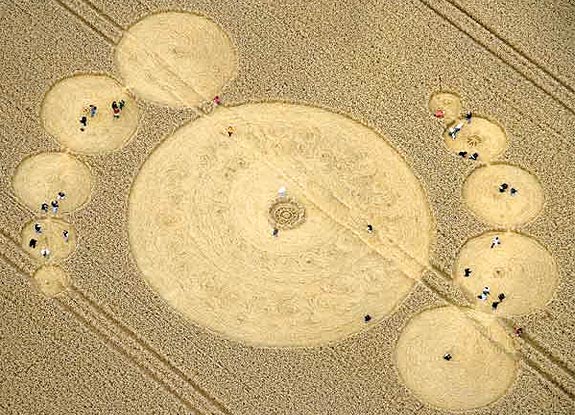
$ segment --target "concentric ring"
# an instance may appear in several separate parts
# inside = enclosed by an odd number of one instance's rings
[[[142,167],[130,193],[129,232],[132,251],[145,280],[175,308],[194,322],[240,341],[269,346],[305,346],[338,340],[365,328],[364,314],[382,319],[396,308],[426,267],[432,232],[431,218],[424,192],[405,162],[378,134],[348,118],[320,109],[296,105],[267,103],[218,108],[210,115],[183,127],[159,146]],[[271,211],[275,218],[270,224],[270,201],[277,200],[280,187],[287,188],[287,197]],[[272,236],[273,225],[290,229]],[[232,137],[227,134],[228,125],[235,127]],[[367,233],[367,224],[375,230]]]

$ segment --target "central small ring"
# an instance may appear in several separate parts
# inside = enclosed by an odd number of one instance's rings
[[[305,221],[306,215],[306,211],[303,205],[293,198],[287,197],[278,197],[272,202],[268,212],[269,212],[269,222],[275,229],[282,230],[293,229],[301,225]]]

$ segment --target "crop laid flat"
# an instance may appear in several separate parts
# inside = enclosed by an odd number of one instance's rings
[[[573,232],[575,96],[572,68],[575,64],[575,6],[567,0],[528,4],[518,1],[421,0],[376,2],[109,0],[21,0],[0,4],[2,63],[0,169],[0,413],[13,414],[450,414],[569,414],[575,412],[575,341]]]

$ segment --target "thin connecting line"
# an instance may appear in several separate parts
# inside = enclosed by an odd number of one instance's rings
[[[94,32],[99,35],[108,43],[112,46],[116,44],[115,40],[104,33],[97,28],[72,8],[66,4],[61,0],[53,0],[70,14],[71,14],[81,21],[85,26],[89,28]]]
[[[118,31],[123,32],[125,31],[125,28],[115,21],[106,13],[102,10],[97,7],[89,0],[83,0],[84,3],[97,14],[101,16],[109,23],[117,29]]]
[[[538,372],[542,372],[542,376],[552,383],[556,385],[560,389],[569,395],[569,391],[568,391],[560,385],[556,383],[554,379],[546,374],[541,367],[536,364],[532,362],[526,362],[533,368]],[[431,266],[429,269],[445,277],[447,275],[435,267]],[[18,268],[13,262],[8,262],[13,266]],[[448,298],[444,298],[449,302],[452,302]],[[493,339],[488,337],[489,340],[493,342]],[[376,253],[381,254],[376,249]],[[484,334],[480,329],[480,334]],[[437,290],[432,290],[435,292]],[[428,284],[425,285],[429,286]]]
[[[461,6],[457,1],[449,0],[444,0],[464,14],[477,24],[519,55],[543,72],[557,83],[572,93],[575,91],[571,86],[547,69],[541,64],[504,38],[496,30],[489,27],[477,19]]]
[[[388,240],[395,249],[399,249],[402,254],[417,262],[423,269],[441,277],[452,285],[451,279],[447,272],[430,263],[424,263],[418,260],[400,247],[393,244],[393,241]],[[523,355],[527,364],[544,378],[560,390],[573,399],[574,395],[554,379],[546,374],[544,370],[530,359]],[[450,298],[442,294],[426,280],[424,278],[420,280],[413,277],[405,273],[400,266],[400,271],[407,277],[421,282],[429,289],[449,304],[455,305],[458,312],[462,313],[465,318],[470,319],[470,317]],[[480,334],[499,349],[512,356],[516,357],[515,353],[510,353],[505,347],[486,333],[479,325],[480,324],[471,319],[474,326]],[[303,185],[293,178],[288,175],[284,170],[275,167],[266,161],[264,156],[264,162],[267,163],[269,168],[276,171],[286,177],[290,178],[292,182],[302,189],[304,189]],[[328,213],[323,209],[307,195],[306,198],[316,205],[316,207],[332,218],[337,223],[352,231],[357,237],[357,232],[347,226]],[[254,132],[262,138],[263,134],[261,128],[251,125],[251,132]],[[366,245],[373,250],[379,255],[385,257],[382,253],[368,244]],[[232,112],[228,107],[217,107],[224,110]],[[344,202],[336,198],[340,204]],[[362,242],[363,238],[358,236]],[[238,115],[234,114],[237,120]],[[551,359],[552,363],[557,363]],[[348,209],[350,207],[344,204]],[[247,120],[243,119],[244,123]],[[569,374],[571,372],[565,371]],[[558,366],[562,367],[559,363]]]
[[[440,270],[437,269],[432,266],[427,266],[427,269],[436,273],[449,281],[449,277],[445,273]],[[54,0],[56,1],[63,7],[67,9],[68,11],[77,16],[80,20],[84,20],[73,11],[62,3],[61,2],[60,0]],[[109,40],[109,41],[112,39],[107,38],[107,36],[101,32],[100,32],[95,28],[85,21],[83,22],[86,23],[88,27],[90,27],[105,38]],[[181,81],[188,86],[197,93],[197,91],[180,78]],[[97,11],[99,11],[94,6],[90,4],[91,7]],[[115,26],[123,30],[119,25],[115,24]],[[504,62],[513,67],[513,66],[508,63],[509,62],[504,61]],[[106,14],[107,20],[111,20]],[[182,101],[183,101],[180,97],[176,97],[179,98],[181,102]],[[177,77],[178,78],[177,74],[173,74]],[[429,287],[427,283],[425,284]],[[515,67],[513,68],[517,70]],[[548,95],[552,96],[548,93]],[[165,68],[168,69],[169,71],[169,68]]]
[[[429,3],[431,2],[427,0],[417,0],[422,4],[449,23],[496,58],[507,65],[520,75],[527,81],[538,89],[545,93],[548,96],[567,111],[573,115],[575,115],[575,111],[565,102],[550,92],[546,90],[546,88],[519,69],[507,60],[493,51],[482,41],[473,36],[465,30],[462,26],[451,19]]]
[[[331,214],[319,205],[305,190],[305,186],[293,177],[287,174],[285,170],[273,165],[267,161],[266,157],[260,157],[269,168],[289,179],[300,188],[308,200],[314,204],[317,208],[341,226],[351,232],[371,250],[387,260],[396,261],[392,258],[388,258],[378,249],[367,242],[352,228]],[[399,252],[399,256],[416,263],[421,269],[418,276],[424,271],[428,271],[440,276],[452,286],[452,281],[448,274],[429,262],[424,262],[420,260],[396,243],[384,234],[380,234],[388,244],[385,248]],[[434,287],[428,282],[423,279],[415,277],[404,271],[403,267],[399,266],[398,268],[406,278],[422,283],[448,303],[454,304],[454,301],[443,295]],[[261,142],[265,142],[265,134],[260,127],[251,125],[251,130]],[[332,193],[328,191],[329,195],[334,198],[336,204],[341,204],[350,212],[352,208]],[[251,150],[257,152],[258,145],[251,145]],[[219,107],[232,113],[237,117],[238,116],[226,107]],[[244,117],[243,121],[249,124]],[[242,145],[247,142],[241,141]],[[289,161],[296,162],[293,159]]]
[[[183,397],[172,387],[165,381],[155,374],[150,368],[143,364],[136,361],[134,357],[126,350],[130,350],[119,343],[112,340],[110,336],[106,335],[102,329],[91,323],[82,315],[76,310],[70,306],[61,298],[57,296],[56,299],[61,308],[73,316],[81,323],[91,330],[105,343],[112,346],[118,352],[125,357],[152,379],[161,385],[167,392],[171,394],[189,409],[200,415],[203,414],[193,404]],[[34,274],[27,271],[13,261],[5,254],[0,251],[0,259],[28,280],[33,278]],[[224,406],[198,387],[194,383],[190,383],[187,376],[183,376],[186,383],[211,402],[223,412],[227,415],[232,415]],[[159,354],[149,347],[143,347],[162,361],[166,361]],[[72,288],[76,293],[83,294],[72,286]],[[141,343],[136,337],[136,342]],[[117,321],[113,324],[118,326]],[[76,303],[71,297],[72,302]],[[170,364],[171,369],[174,366]],[[178,372],[177,375],[181,376]]]
[[[168,368],[169,373],[174,374],[195,390],[205,399],[218,408],[222,412],[227,415],[231,415],[228,409],[220,402],[210,395],[186,374],[144,341],[138,334],[122,323],[119,319],[115,318],[112,314],[106,311],[78,287],[72,284],[70,289],[78,298],[78,299],[86,304],[91,308],[96,310],[92,313],[99,314],[123,334],[128,337]]]
[[[182,404],[187,408],[195,413],[195,414],[202,415],[202,412],[188,400],[184,398],[181,394],[177,392],[175,388],[170,385],[156,374],[146,365],[137,361],[132,354],[127,351],[128,349],[123,345],[121,341],[115,341],[100,328],[93,324],[84,316],[73,307],[69,305],[62,299],[56,297],[59,306],[65,311],[73,316],[76,320],[96,334],[96,336],[106,344],[111,346],[116,351],[129,360],[132,364],[140,369],[147,376],[158,384],[167,392],[173,396]],[[72,299],[69,299],[74,303],[76,302]]]
[[[544,92],[553,99],[557,101],[570,112],[575,114],[567,105],[546,90],[510,63],[492,51],[484,44],[480,41],[476,39],[459,26],[454,23],[444,15],[433,7],[425,0],[418,0],[423,4],[464,33],[486,50],[506,64],[514,69],[518,73],[535,86]],[[500,40],[541,70],[558,82],[567,89],[573,91],[571,87],[555,77],[544,68],[539,65],[531,58],[524,54],[504,39],[494,34]],[[108,41],[115,44],[114,40],[109,37],[91,25],[69,7],[63,4],[61,0],[54,0],[71,13],[86,23],[89,27],[102,36]],[[106,14],[88,1],[84,0],[86,4],[96,12],[101,15],[111,24],[124,33],[125,29],[117,23]],[[450,1],[446,0],[455,7],[459,9],[473,20],[483,27],[483,25],[470,15],[463,10],[457,5]],[[192,86],[191,90],[198,92]],[[268,16],[274,17],[269,12]],[[181,97],[176,97],[181,101]],[[487,27],[484,29],[490,31]]]
[[[469,37],[473,41],[497,59],[511,68],[522,77],[535,87],[544,93],[568,111],[575,115],[575,112],[564,102],[555,96],[528,76],[522,72],[515,66],[494,52],[485,44],[481,41],[476,39],[468,33],[460,26],[449,19],[430,4],[428,0],[417,0],[421,3],[442,18],[451,24],[457,29]],[[326,49],[320,45],[313,45],[325,53]],[[267,16],[274,18],[276,17],[268,12]],[[299,19],[296,19],[303,25],[307,24]],[[544,68],[537,67],[545,72]],[[269,7],[273,6],[270,2]],[[261,12],[265,12],[265,10],[261,10]],[[376,5],[376,2],[371,4]]]

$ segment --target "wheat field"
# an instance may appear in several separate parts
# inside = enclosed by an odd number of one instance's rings
[[[0,414],[246,414],[570,414],[575,412],[575,341],[573,232],[575,97],[575,5],[567,0],[536,2],[489,0],[330,1],[68,0],[8,0],[0,3],[2,61],[0,168]]]

